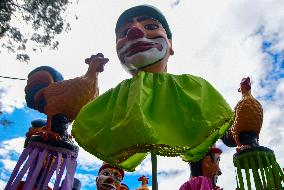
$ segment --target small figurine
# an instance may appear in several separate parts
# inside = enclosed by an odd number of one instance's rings
[[[148,178],[146,176],[142,175],[142,176],[138,178],[138,181],[141,181],[142,183],[140,187],[135,190],[149,190],[148,185]]]
[[[104,162],[98,172],[98,177],[96,178],[96,182],[97,190],[120,190],[121,183],[124,177],[124,171],[121,169]]]
[[[238,103],[235,108],[234,116],[233,120],[234,122],[231,129],[235,140],[237,144],[237,151],[252,146],[259,146],[258,141],[260,131],[262,126],[263,120],[263,110],[261,105],[251,94],[251,85],[250,78],[248,77],[242,79],[239,90],[242,94],[242,99]]]
[[[225,139],[230,139],[232,136],[237,146],[236,152],[233,157],[234,166],[236,167],[237,183],[237,189],[241,190],[250,189],[278,189],[283,186],[281,184],[281,179],[284,175],[277,162],[273,150],[259,145],[259,136],[263,121],[263,110],[261,105],[251,94],[251,85],[250,78],[248,77],[242,79],[239,90],[242,94],[242,100],[239,101],[235,108],[232,128],[226,133]],[[234,145],[232,139],[223,141],[225,144]]]
[[[213,146],[205,156],[200,160],[199,161],[190,163],[191,175],[190,179],[181,186],[179,190],[221,190],[223,189],[217,186],[217,181],[218,177],[222,174],[220,167],[219,169],[220,156],[222,152],[223,151],[215,146]]]
[[[48,66],[42,66],[35,69],[29,73],[28,78],[27,85],[25,89],[27,106],[47,115],[47,126],[34,134],[32,130],[26,135],[31,136],[35,134],[43,136],[46,140],[50,138],[58,140],[66,137],[66,130],[68,126],[75,118],[82,107],[91,100],[98,96],[98,87],[97,83],[98,77],[98,73],[103,71],[103,68],[108,59],[104,58],[102,54],[97,54],[85,60],[89,67],[85,75],[81,77],[73,78],[75,79],[64,80],[61,74],[54,69]],[[52,125],[52,121],[54,116],[57,116],[57,120],[63,122],[63,126]]]

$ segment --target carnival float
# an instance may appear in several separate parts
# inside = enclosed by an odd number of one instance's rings
[[[103,184],[97,188],[113,190],[129,189],[127,185],[121,182],[124,175],[123,170],[132,172],[145,158],[150,152],[152,164],[152,190],[158,190],[157,175],[157,155],[172,157],[180,157],[186,162],[192,163],[202,159],[208,152],[221,153],[212,148],[218,139],[222,139],[225,145],[232,147],[237,146],[233,164],[236,168],[237,189],[243,190],[248,189],[283,189],[281,183],[284,178],[283,172],[280,168],[272,150],[258,144],[263,117],[262,105],[250,94],[251,87],[250,78],[244,78],[241,82],[240,90],[242,98],[233,111],[219,92],[208,82],[200,77],[187,74],[177,75],[167,73],[167,63],[170,56],[174,54],[171,41],[172,34],[166,19],[162,13],[152,6],[144,5],[130,8],[121,14],[117,22],[115,31],[117,37],[116,46],[119,59],[123,67],[131,74],[132,78],[124,80],[115,87],[99,95],[98,84],[98,74],[104,70],[104,65],[109,61],[103,54],[99,53],[84,60],[90,66],[84,76],[64,81],[61,74],[53,68],[46,66],[42,66],[30,72],[25,90],[27,106],[47,115],[47,120],[34,120],[26,135],[25,147],[4,190],[58,189],[65,190],[80,189],[81,185],[79,180],[74,178],[77,163],[78,147],[74,144],[74,140],[84,149],[104,162],[103,166],[99,169],[98,175],[113,176],[117,179],[113,181],[108,177],[101,176],[101,183],[99,178],[97,184]],[[142,185],[139,189],[148,189],[148,177],[141,176]],[[67,128],[73,121],[72,134],[68,134]],[[55,173],[55,181],[50,179]]]

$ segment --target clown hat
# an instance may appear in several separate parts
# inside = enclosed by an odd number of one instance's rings
[[[213,154],[214,153],[216,153],[221,154],[222,152],[222,150],[215,145],[217,144],[214,144],[209,150],[209,152]]]
[[[140,5],[138,6],[132,7],[126,10],[120,15],[116,24],[115,31],[117,33],[120,27],[126,22],[130,19],[134,17],[141,16],[148,16],[159,21],[162,25],[166,32],[169,39],[172,39],[172,34],[166,19],[162,12],[155,7],[150,5]]]

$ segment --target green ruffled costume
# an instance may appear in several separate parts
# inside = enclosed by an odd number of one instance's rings
[[[100,159],[129,171],[133,171],[137,165],[141,164],[147,153],[152,151],[156,154],[164,156],[180,156],[186,161],[195,161],[200,159],[216,141],[217,139],[221,137],[230,126],[233,113],[230,107],[219,93],[205,80],[199,77],[186,74],[182,75],[174,75],[166,73],[154,73],[140,72],[135,77],[125,80],[114,88],[109,90],[82,108],[73,125],[72,133],[79,144],[83,148]]]

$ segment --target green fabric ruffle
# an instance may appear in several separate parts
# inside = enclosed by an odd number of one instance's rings
[[[153,73],[141,72],[131,79],[125,80],[115,87],[106,92],[82,108],[73,125],[72,133],[79,144],[83,148],[100,159],[129,171],[133,171],[137,165],[141,164],[147,153],[152,151],[156,154],[164,156],[180,156],[186,161],[195,161],[200,159],[209,149],[225,132],[230,126],[233,113],[230,107],[221,95],[205,80],[199,77],[186,74],[182,75],[174,75],[166,73]]]

